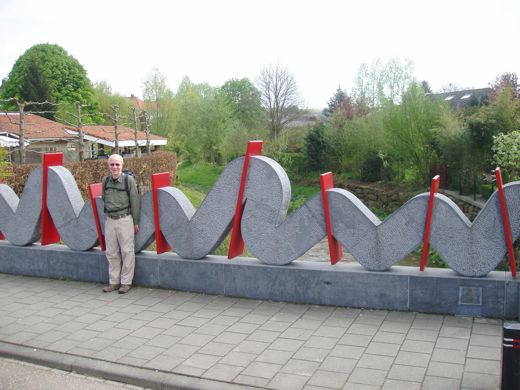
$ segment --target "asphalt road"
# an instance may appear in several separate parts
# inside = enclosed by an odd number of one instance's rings
[[[143,388],[116,382],[86,376],[18,361],[4,358],[0,358],[0,390],[76,390],[110,390],[143,389]]]

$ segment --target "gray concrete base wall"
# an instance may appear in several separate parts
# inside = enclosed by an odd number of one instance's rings
[[[157,255],[152,252],[142,252],[136,256],[135,285],[156,287],[222,295],[290,302],[365,308],[481,316],[515,319],[519,317],[519,281],[511,278],[510,273],[494,271],[483,277],[474,278],[460,276],[448,269],[428,269],[421,273],[418,268],[394,266],[387,272],[366,271],[358,264],[340,263],[332,267],[329,263],[297,261],[285,266],[266,265],[255,259],[239,258],[229,261],[226,257],[210,256],[202,260],[186,260],[172,253]],[[14,246],[6,242],[0,242],[0,273],[106,283],[108,279],[107,264],[104,253],[97,249],[84,252],[74,251],[62,245],[41,246],[37,244],[22,247]]]

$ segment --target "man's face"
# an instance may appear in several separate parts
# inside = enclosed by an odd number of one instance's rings
[[[122,172],[122,166],[123,164],[121,160],[116,158],[109,158],[108,163],[109,169],[113,178],[116,178],[120,176]]]

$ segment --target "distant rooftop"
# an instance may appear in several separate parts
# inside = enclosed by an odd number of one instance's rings
[[[489,95],[492,89],[490,88],[482,88],[478,89],[471,89],[456,91],[440,93],[430,94],[428,95],[442,98],[449,103],[452,109],[459,109],[464,108],[468,106],[478,105],[483,103],[488,100]]]
[[[129,98],[134,108],[141,110],[146,110],[145,102],[143,100],[136,96],[132,94],[131,94],[130,98]]]
[[[320,110],[309,110],[309,111],[300,116],[296,119],[287,123],[286,127],[291,128],[308,126],[313,125],[319,122],[323,122],[326,118]]]

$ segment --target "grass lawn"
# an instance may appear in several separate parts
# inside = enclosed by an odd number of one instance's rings
[[[190,199],[195,207],[199,207],[202,201],[206,195],[211,189],[221,173],[224,167],[216,167],[206,164],[181,164],[177,170],[177,179],[178,177],[177,187],[184,192],[186,196]],[[291,183],[291,201],[289,207],[289,213],[290,213],[302,206],[309,198],[320,192],[320,187],[295,183]]]
[[[223,167],[217,167],[207,164],[201,164],[181,163],[177,169],[177,186],[181,189],[183,187],[187,189],[194,189],[199,192],[207,194],[211,189],[219,176],[223,170]]]

